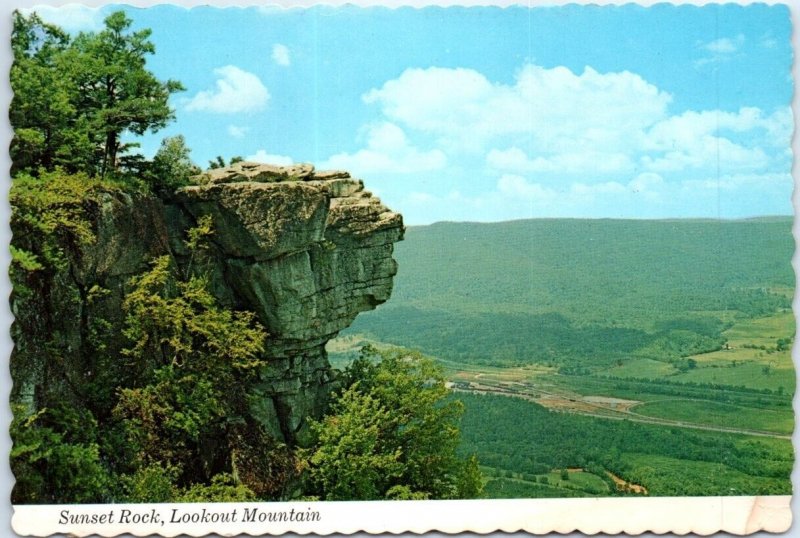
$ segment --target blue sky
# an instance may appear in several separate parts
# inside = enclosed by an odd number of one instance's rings
[[[543,217],[671,218],[676,217],[734,218],[791,213],[791,55],[789,10],[784,6],[659,6],[650,7],[453,8],[395,9],[342,7],[225,9],[160,6],[146,9],[126,8],[136,28],[151,28],[156,49],[147,66],[161,78],[179,79],[187,89],[172,98],[177,120],[167,128],[141,140],[144,153],[152,155],[165,135],[183,134],[200,166],[219,154],[277,163],[312,162],[319,168],[346,168],[413,225],[445,220],[491,221]],[[94,10],[76,5],[38,10],[42,16],[72,32],[98,30],[111,7]]]

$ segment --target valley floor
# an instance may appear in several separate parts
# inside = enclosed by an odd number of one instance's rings
[[[783,310],[767,316],[739,320],[725,331],[726,349],[692,356],[692,368],[676,368],[673,363],[635,356],[611,366],[573,375],[542,364],[502,367],[437,359],[450,381],[453,397],[463,401],[467,410],[462,428],[464,452],[477,454],[484,473],[486,495],[495,498],[630,495],[707,495],[786,494],[791,492],[792,451],[794,371],[789,347],[794,334],[794,314]],[[330,346],[332,360],[342,366],[362,343],[387,346],[360,335],[343,336]]]

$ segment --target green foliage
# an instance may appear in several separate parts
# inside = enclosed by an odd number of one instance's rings
[[[12,209],[11,224],[16,262],[18,267],[24,270],[37,270],[42,266],[63,267],[68,253],[75,252],[83,246],[94,242],[95,238],[91,223],[91,214],[102,194],[118,191],[118,187],[111,183],[89,178],[84,174],[68,174],[57,170],[53,172],[45,172],[38,178],[25,174],[18,175],[13,181],[9,197]]]
[[[251,369],[261,364],[258,355],[263,351],[265,332],[251,312],[235,312],[216,306],[216,300],[207,288],[207,280],[202,277],[190,277],[188,281],[177,280],[174,275],[170,257],[165,256],[155,259],[151,270],[131,281],[132,288],[122,307],[127,313],[125,335],[134,345],[125,352],[139,365],[173,365],[186,371],[205,372],[211,375],[225,386],[233,369]]]
[[[32,272],[45,268],[39,261],[37,256],[30,252],[16,248],[13,244],[9,246],[12,258],[12,264],[15,264],[20,269],[27,272]]]
[[[160,147],[153,159],[151,166],[146,173],[147,179],[153,186],[156,191],[173,191],[178,188],[191,184],[191,177],[202,172],[190,159],[190,151],[182,134],[163,139]]]
[[[222,156],[218,156],[213,160],[209,161],[209,169],[216,169],[223,168],[230,165],[233,165],[239,162],[243,162],[244,158],[240,156],[235,156],[231,158],[228,164],[226,164],[225,160]]]
[[[138,467],[160,464],[188,473],[197,463],[197,453],[205,438],[225,438],[226,421],[242,411],[243,399],[230,397],[245,388],[255,368],[262,364],[259,358],[266,334],[251,313],[230,311],[218,307],[203,278],[191,276],[187,282],[176,278],[168,256],[155,259],[151,270],[131,281],[132,288],[122,305],[126,315],[125,334],[133,345],[122,352],[132,360],[136,386],[119,389],[119,401],[114,409],[115,418],[124,421],[128,440],[134,448]]]
[[[231,475],[224,473],[220,473],[213,477],[210,484],[195,484],[189,487],[175,499],[175,502],[251,502],[257,500],[255,494],[248,488],[245,485],[236,483]]]
[[[213,169],[224,168],[226,165],[224,158],[221,156],[217,156],[215,160],[213,160],[209,161],[209,169]]]
[[[456,485],[460,498],[469,499],[479,498],[483,496],[483,476],[480,470],[477,456],[473,454],[467,459],[458,476]]]
[[[793,464],[791,442],[782,440],[763,439],[713,432],[705,432],[625,421],[609,420],[548,411],[537,404],[517,398],[488,395],[461,394],[457,396],[466,405],[461,427],[463,442],[460,451],[476,454],[482,464],[523,473],[542,474],[554,469],[573,467],[609,471],[631,482],[647,487],[650,495],[753,495],[768,492],[787,495],[791,490],[790,476]],[[667,476],[666,471],[642,472],[646,460],[658,461],[658,458],[667,458],[676,463]],[[701,487],[711,468],[725,473],[730,481],[718,480]],[[684,470],[690,466],[694,469],[704,468],[703,474],[692,474]],[[487,486],[487,496],[496,495],[495,488]],[[737,493],[730,492],[731,486],[737,489]]]
[[[10,80],[14,95],[9,111],[9,118],[15,133],[10,148],[12,160],[12,177],[20,170],[36,171],[40,166],[50,169],[59,164],[65,164],[62,150],[70,137],[68,127],[76,111],[71,99],[71,89],[68,81],[59,68],[60,59],[68,45],[69,38],[61,29],[43,22],[36,13],[26,17],[15,11],[13,17],[12,46],[14,60],[10,73]]]
[[[73,39],[56,27],[45,23],[34,13],[27,17],[15,11],[12,38],[14,57],[10,78],[14,95],[9,114],[15,132],[11,147],[13,177],[21,170],[36,174],[40,168],[50,171],[59,166],[69,171],[105,176],[118,169],[118,156],[131,146],[122,145],[120,138],[123,131],[139,135],[164,127],[174,116],[167,102],[170,94],[183,89],[179,82],[169,80],[161,83],[146,68],[146,56],[154,53],[154,46],[149,40],[150,30],[130,32],[131,20],[121,11],[110,14],[105,20],[105,29],[98,33],[81,33]]]
[[[172,467],[163,467],[157,463],[141,468],[131,475],[122,476],[122,483],[125,493],[121,500],[130,503],[206,502],[249,502],[257,500],[254,494],[245,486],[236,482],[230,474],[224,473],[217,474],[212,477],[209,484],[196,483],[184,488],[179,488],[175,484],[178,478],[178,470]]]
[[[10,429],[13,445],[10,456],[11,469],[17,479],[12,494],[12,503],[56,503],[68,498],[72,502],[103,502],[107,497],[111,483],[109,475],[100,460],[99,448],[93,437],[98,425],[87,414],[80,416],[67,409],[43,409],[32,415],[28,415],[22,406],[14,406],[14,417]]]
[[[231,427],[228,436],[228,442],[231,452],[231,463],[232,473],[238,482],[243,484],[259,498],[268,500],[285,499],[295,493],[290,490],[303,469],[303,463],[292,448],[278,442],[261,427],[255,423],[237,423]]]
[[[330,413],[319,422],[313,422],[311,427],[318,441],[309,454],[310,476],[323,498],[328,500],[398,498],[456,498],[480,493],[480,474],[475,460],[462,461],[455,455],[459,440],[458,422],[462,409],[458,402],[445,400],[447,392],[441,372],[431,361],[414,352],[399,350],[380,352],[366,347],[362,356],[345,372],[346,387],[334,402]]]
[[[446,360],[475,364],[510,365],[541,363],[574,369],[605,367],[632,356],[667,361],[722,348],[726,340],[721,335],[736,318],[761,316],[790,307],[790,299],[772,288],[792,288],[795,282],[790,262],[794,248],[790,219],[727,221],[698,221],[530,220],[489,224],[445,223],[409,228],[404,241],[396,246],[395,255],[401,270],[396,277],[392,300],[380,309],[360,315],[344,334],[367,334],[379,341],[414,348]]]
[[[170,365],[155,370],[155,381],[141,388],[127,388],[119,390],[119,399],[114,411],[117,417],[124,420],[128,441],[136,452],[138,465],[162,463],[177,467],[190,460],[199,443],[201,434],[212,428],[214,421],[224,419],[224,409],[220,401],[221,395],[210,380],[201,378],[195,374],[184,374]]]
[[[310,457],[311,475],[322,491],[326,500],[372,500],[382,498],[390,488],[392,483],[401,477],[403,470],[400,458],[402,454],[400,448],[391,444],[392,440],[383,438],[383,430],[392,425],[392,414],[378,400],[359,392],[357,383],[338,398],[329,415],[320,422],[312,424],[312,430],[318,438],[318,445]]]
[[[65,346],[58,329],[65,320],[52,318],[52,304],[58,304],[62,309],[79,308],[81,293],[73,278],[69,278],[70,262],[94,242],[93,215],[98,211],[104,197],[113,197],[119,188],[110,182],[90,179],[84,174],[67,174],[60,170],[50,172],[43,172],[38,179],[22,172],[13,180],[9,196],[12,209],[10,223],[13,236],[11,245],[12,263],[9,271],[13,287],[11,305],[15,315],[14,334],[17,347],[11,365],[13,374],[17,368],[28,369],[42,357],[51,357],[46,366],[49,371],[58,368]],[[38,404],[48,405],[47,401]]]
[[[162,503],[173,502],[178,494],[178,490],[174,484],[177,477],[177,470],[171,466],[165,468],[158,464],[153,464],[140,468],[131,475],[125,475],[121,477],[121,482],[124,493],[122,501],[132,503]]]
[[[189,229],[187,233],[188,239],[186,242],[186,247],[193,251],[206,248],[208,239],[213,235],[213,218],[210,214],[199,217],[197,226]]]

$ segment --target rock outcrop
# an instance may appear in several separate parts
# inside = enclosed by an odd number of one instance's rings
[[[223,306],[255,312],[269,334],[266,355],[267,363],[253,392],[247,395],[252,415],[277,438],[289,444],[304,443],[307,416],[318,417],[324,411],[334,378],[324,347],[326,342],[351,323],[359,313],[374,308],[389,298],[397,265],[392,258],[393,244],[403,238],[402,216],[388,209],[364,188],[363,182],[342,171],[316,172],[311,165],[302,164],[284,167],[245,162],[204,173],[196,186],[184,187],[166,202],[153,196],[121,193],[103,194],[93,211],[95,242],[73,255],[68,268],[54,277],[54,282],[62,282],[70,297],[43,297],[41,309],[55,314],[43,323],[63,340],[63,352],[57,365],[32,364],[48,351],[34,349],[36,342],[26,340],[25,334],[15,334],[14,401],[37,407],[43,391],[57,391],[59,385],[80,386],[80,379],[97,375],[98,366],[87,349],[98,320],[118,333],[108,341],[105,353],[112,356],[127,344],[119,331],[123,324],[121,305],[131,277],[144,272],[152,258],[169,253],[182,269],[191,261],[184,242],[186,231],[205,215],[213,216],[210,281],[211,291]],[[95,289],[107,290],[104,294],[92,294]]]
[[[186,219],[195,220],[210,214],[215,222],[213,241],[217,249],[214,287],[224,304],[255,312],[270,334],[268,349],[269,365],[262,373],[262,382],[251,398],[255,416],[289,442],[302,441],[305,416],[319,416],[325,404],[332,378],[324,346],[334,335],[351,324],[358,313],[375,308],[389,298],[397,265],[392,258],[393,244],[403,238],[402,217],[386,208],[364,188],[363,182],[339,171],[316,173],[311,165],[280,167],[244,162],[212,173],[217,180],[179,190],[176,201]],[[174,238],[186,224],[174,219]]]

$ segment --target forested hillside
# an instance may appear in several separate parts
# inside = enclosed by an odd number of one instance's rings
[[[720,495],[789,493],[793,460],[789,438],[795,424],[791,404],[796,378],[790,354],[796,324],[790,307],[795,278],[790,263],[794,250],[790,216],[733,221],[693,220],[533,220],[497,223],[443,223],[409,229],[406,241],[396,251],[400,267],[393,301],[357,321],[332,349],[343,362],[359,342],[380,342],[418,348],[443,364],[465,409],[463,451],[477,454],[487,476],[486,495],[493,497],[549,497],[613,495]]]
[[[396,254],[400,266],[392,303],[358,319],[347,333],[367,333],[382,341],[415,347],[444,358],[495,365],[540,362],[569,366],[607,365],[631,355],[665,361],[723,347],[722,332],[740,317],[752,318],[789,308],[794,276],[789,262],[794,248],[790,217],[733,221],[691,220],[659,221],[609,220],[533,220],[496,223],[442,223],[410,229]]]

